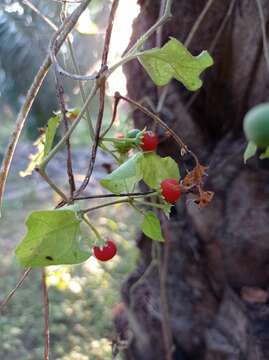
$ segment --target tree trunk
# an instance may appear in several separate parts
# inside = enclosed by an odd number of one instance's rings
[[[215,192],[215,196],[210,205],[201,210],[197,209],[187,196],[178,202],[168,223],[164,223],[165,245],[160,248],[159,261],[152,261],[152,242],[142,236],[138,244],[141,251],[140,261],[136,272],[130,275],[122,290],[128,323],[115,320],[122,340],[127,339],[129,344],[125,353],[127,359],[144,360],[195,359],[218,360],[269,360],[269,310],[267,293],[269,281],[269,181],[268,162],[253,158],[247,165],[243,165],[243,154],[246,143],[242,131],[242,118],[249,108],[268,99],[269,78],[263,51],[261,24],[256,0],[236,0],[233,7],[232,0],[215,0],[189,46],[189,50],[195,55],[205,48],[210,51],[216,64],[203,75],[204,84],[201,90],[194,94],[187,91],[176,81],[169,85],[168,96],[159,114],[184,140],[199,157],[202,164],[209,165],[208,177],[204,187]],[[207,0],[174,0],[173,5],[173,19],[163,27],[162,44],[172,35],[183,42],[206,4]],[[128,80],[128,91],[131,98],[138,100],[148,97],[156,106],[161,92],[156,88],[137,61],[124,67]],[[141,1],[141,14],[135,22],[132,42],[155,22],[159,14],[160,0]],[[178,146],[158,128],[158,135],[162,140],[158,151],[163,155],[169,155],[178,160],[181,172],[192,165],[190,160],[180,158]],[[146,125],[150,128],[153,123],[137,110],[134,115],[136,126],[142,128]],[[268,0],[261,0],[266,24],[269,25],[269,11]],[[156,47],[156,39],[153,35],[147,46]]]

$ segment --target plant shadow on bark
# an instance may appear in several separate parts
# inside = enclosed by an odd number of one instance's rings
[[[261,26],[256,1],[237,0],[211,53],[216,64],[205,74],[203,87],[197,94],[189,93],[180,84],[172,82],[160,115],[183,139],[209,169],[206,187],[215,192],[215,197],[206,209],[198,210],[187,196],[179,202],[173,211],[168,227],[169,239],[161,249],[160,272],[166,265],[165,291],[168,310],[168,324],[164,318],[158,264],[149,269],[152,259],[152,243],[142,235],[138,241],[141,257],[137,271],[129,276],[122,288],[122,293],[125,306],[114,320],[121,340],[127,340],[128,344],[125,354],[127,359],[178,359],[233,360],[237,359],[264,360],[269,358],[268,336],[269,314],[268,300],[269,260],[268,227],[269,179],[268,164],[256,158],[243,165],[243,154],[246,144],[242,132],[242,119],[247,110],[257,104],[266,101],[269,87],[268,72],[263,52]],[[173,2],[173,20],[164,26],[162,37],[164,43],[171,35],[184,41],[204,6],[205,0],[182,0]],[[228,10],[231,1],[214,2],[191,42],[189,49],[194,54],[210,48]],[[138,63],[130,63],[124,66],[128,81],[128,96],[138,101],[148,96],[155,105],[158,101],[160,94]],[[159,14],[160,0],[141,1],[142,13],[135,21],[132,42],[156,21]],[[178,148],[171,139],[166,139],[163,130],[157,129],[161,140],[160,153],[179,159]],[[140,128],[151,125],[144,115],[137,111],[134,113],[135,125]],[[167,353],[166,343],[163,334],[169,331],[173,345],[171,354]],[[269,24],[269,9],[265,0],[262,3],[265,18]],[[183,173],[188,166],[188,159],[178,160]],[[151,47],[155,47],[155,36],[148,42]]]

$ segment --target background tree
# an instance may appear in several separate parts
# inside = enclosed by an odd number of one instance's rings
[[[177,82],[172,82],[167,89],[157,89],[138,63],[129,63],[124,67],[128,80],[128,91],[131,98],[138,100],[150,99],[155,111],[175,130],[198,155],[204,165],[210,165],[206,187],[216,193],[213,202],[201,212],[194,207],[187,197],[176,206],[170,223],[163,221],[166,240],[159,257],[152,258],[152,243],[144,237],[140,239],[138,245],[141,251],[141,260],[136,272],[129,277],[122,289],[124,301],[133,316],[129,317],[129,332],[122,315],[115,321],[123,340],[129,339],[130,345],[126,353],[128,359],[210,359],[269,359],[268,338],[268,279],[269,275],[268,212],[268,164],[255,158],[244,165],[243,154],[246,143],[242,133],[242,118],[249,108],[268,99],[269,80],[262,36],[262,27],[269,24],[269,9],[267,1],[240,0],[235,1],[212,1],[208,11],[189,45],[189,50],[195,54],[204,49],[210,50],[216,64],[205,73],[203,87],[197,94],[188,92]],[[169,35],[182,41],[186,40],[193,25],[205,7],[206,0],[182,0],[173,2],[172,20],[164,26],[161,34],[152,37],[147,46],[153,47],[167,41]],[[141,13],[134,25],[134,33],[131,43],[155,22],[159,14],[161,1],[151,0],[141,2]],[[159,152],[179,159],[178,147],[157,127],[160,136],[163,140]],[[135,124],[139,127],[150,126],[145,116],[137,111],[135,115]],[[188,159],[185,155],[180,162],[181,169],[188,168]],[[164,101],[163,91],[168,91]],[[172,343],[174,351],[170,352]]]

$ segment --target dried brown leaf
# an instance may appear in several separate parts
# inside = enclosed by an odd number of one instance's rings
[[[201,185],[202,183],[202,178],[207,175],[205,171],[209,168],[204,166],[199,164],[200,165],[196,165],[185,177],[182,182],[183,186],[188,187]]]
[[[195,202],[201,210],[202,207],[203,208],[209,204],[212,200],[214,196],[214,192],[210,191],[200,191],[200,195],[199,196],[195,201]]]

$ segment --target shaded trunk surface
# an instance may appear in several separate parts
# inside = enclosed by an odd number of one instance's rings
[[[183,138],[190,148],[198,154],[202,164],[209,165],[209,174],[205,187],[216,193],[211,205],[200,211],[186,197],[178,203],[174,210],[169,225],[165,224],[166,243],[161,249],[161,266],[150,265],[152,257],[152,242],[142,236],[137,245],[141,250],[141,259],[136,272],[131,275],[123,286],[122,292],[126,310],[120,317],[127,316],[129,324],[121,318],[115,320],[121,339],[128,339],[129,345],[125,353],[127,359],[144,360],[184,359],[229,360],[269,360],[269,307],[267,303],[267,293],[269,281],[269,162],[253,158],[247,165],[243,165],[243,154],[246,143],[242,133],[242,118],[246,111],[254,105],[268,100],[269,88],[269,78],[263,52],[261,26],[256,0],[237,0],[231,9],[231,0],[216,0],[195,35],[189,48],[194,55],[205,49],[211,49],[215,65],[205,73],[203,88],[196,94],[188,92],[178,82],[172,82],[160,116]],[[162,43],[172,35],[183,42],[186,38],[192,26],[205,5],[206,0],[173,0],[173,19],[163,28]],[[160,93],[137,62],[133,62],[124,68],[128,79],[128,91],[131,98],[138,100],[149,97],[153,104],[157,105]],[[142,9],[141,14],[135,22],[132,42],[152,24],[159,15],[160,0],[140,1]],[[178,160],[182,172],[192,164],[185,158],[184,166],[177,146],[158,127],[157,132],[161,139],[160,154],[171,156]],[[136,127],[152,126],[149,120],[137,110],[134,115]],[[262,0],[262,5],[267,26],[269,22],[269,0]],[[146,46],[153,47],[157,45],[154,35]],[[173,351],[170,358],[167,348],[172,344]]]

